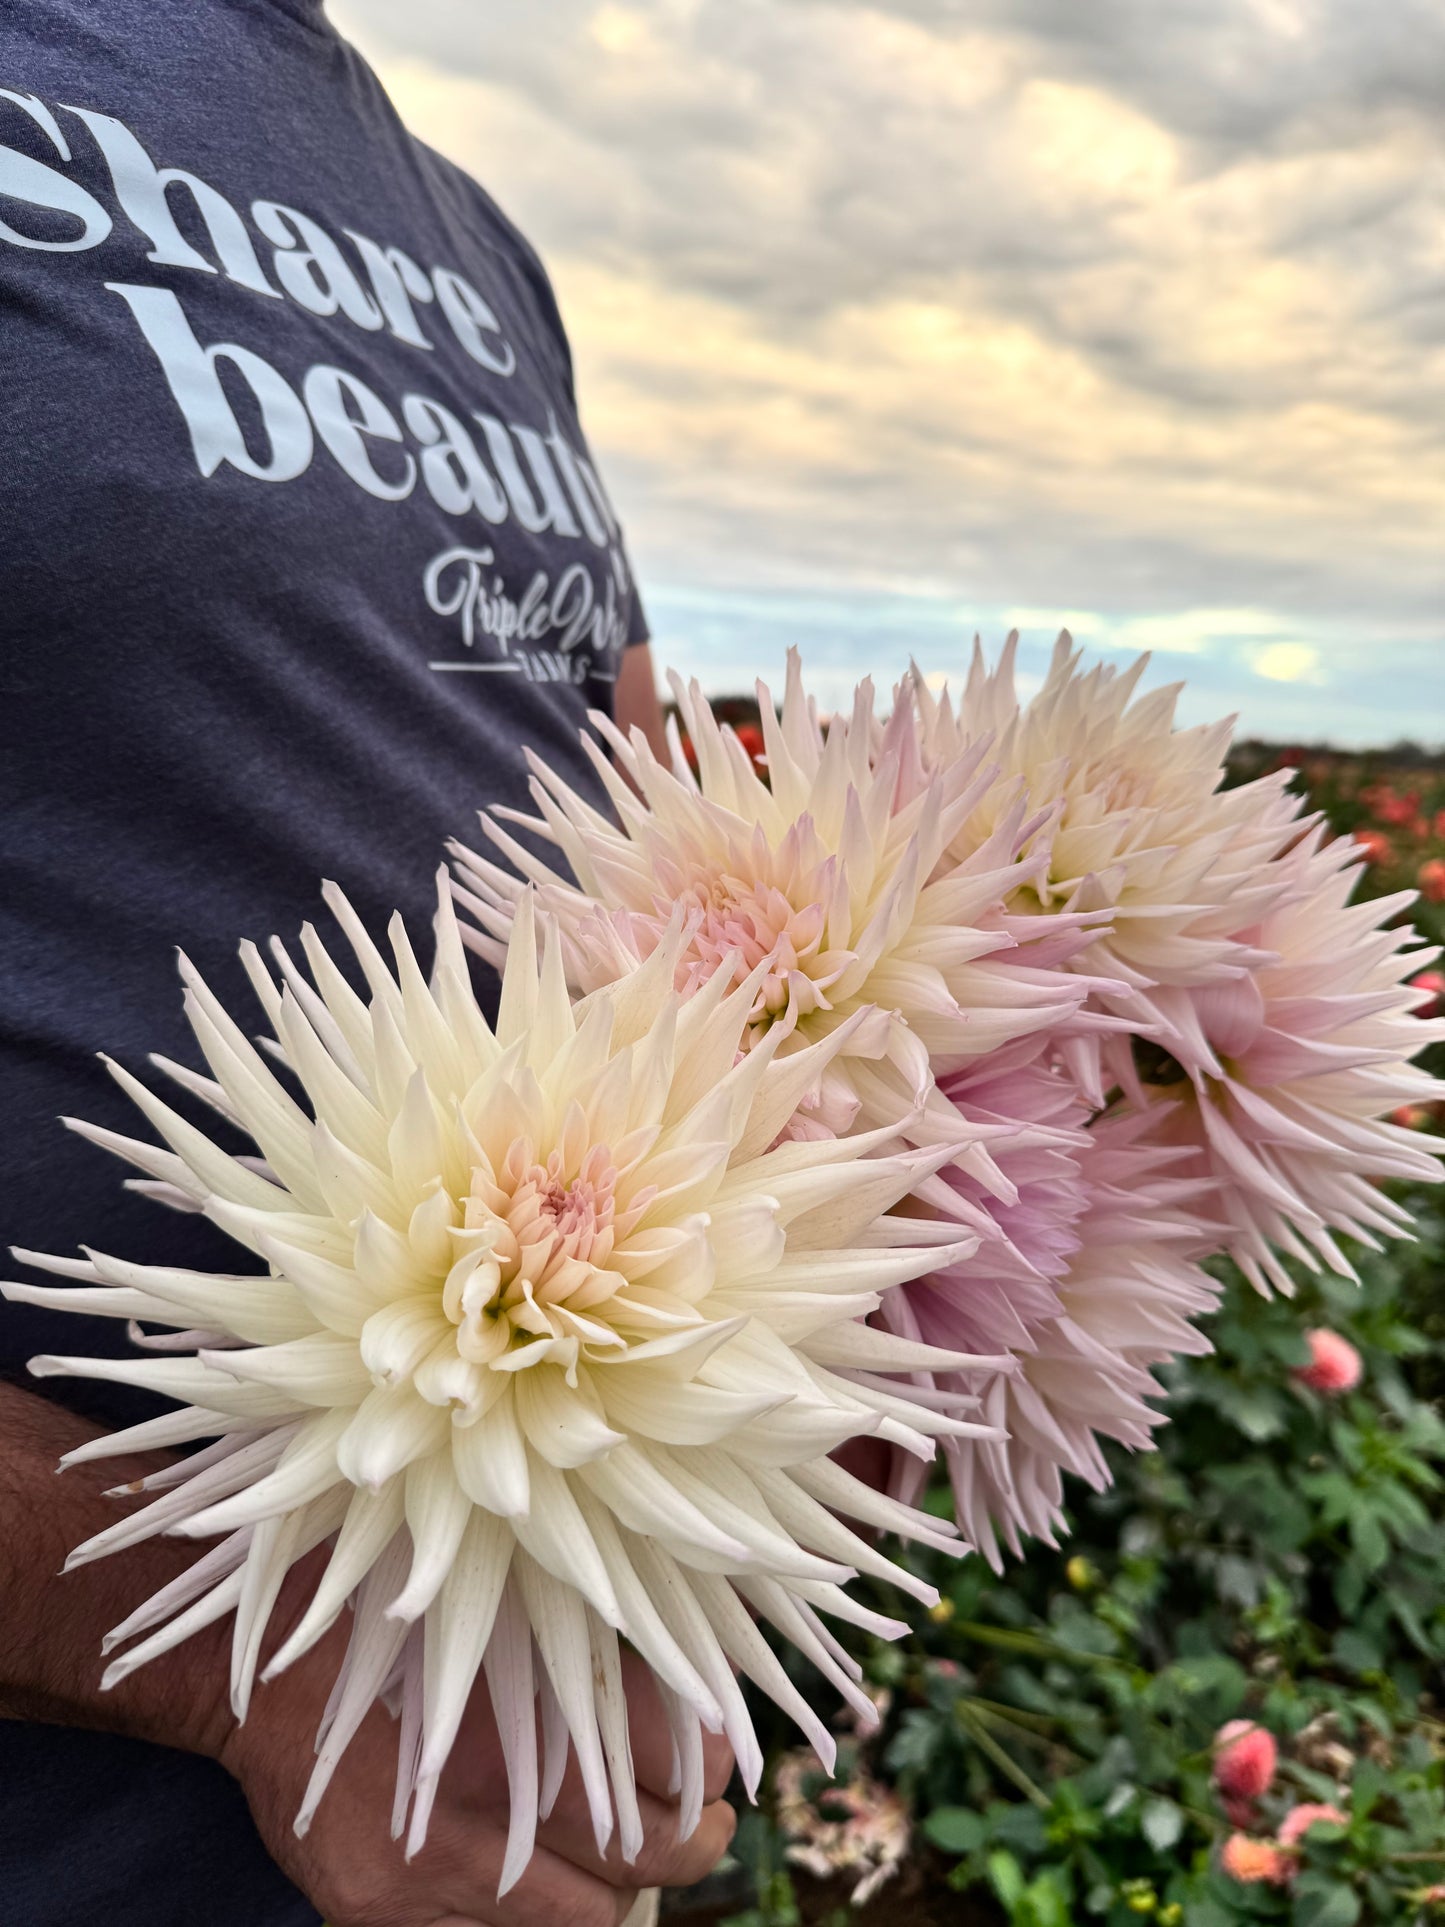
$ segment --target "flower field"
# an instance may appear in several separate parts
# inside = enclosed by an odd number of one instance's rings
[[[1376,1252],[1351,1246],[1361,1285],[1292,1268],[1296,1296],[1262,1298],[1226,1260],[1209,1266],[1226,1285],[1222,1309],[1205,1323],[1214,1354],[1169,1367],[1171,1420],[1149,1454],[1109,1447],[1112,1489],[1066,1488],[1070,1536],[1002,1567],[914,1551],[907,1561],[939,1586],[942,1599],[907,1641],[874,1644],[863,1677],[885,1718],[866,1743],[843,1732],[837,1779],[825,1780],[781,1723],[759,1716],[771,1752],[761,1805],[744,1816],[731,1861],[702,1894],[673,1896],[664,1916],[719,1927],[926,1927],[926,1923],[1202,1927],[1271,1920],[1316,1927],[1445,1921],[1445,1198],[1424,1186],[1396,1189],[1417,1219],[1417,1239]],[[1445,762],[1244,745],[1235,752],[1230,776],[1242,782],[1285,764],[1337,833],[1369,851],[1356,894],[1421,893],[1412,914],[1423,936],[1445,941]],[[1421,1133],[1445,1130],[1439,1105],[1396,1115]],[[788,1663],[806,1696],[818,1685],[796,1658]],[[941,1515],[951,1503],[942,1483],[929,1500]]]

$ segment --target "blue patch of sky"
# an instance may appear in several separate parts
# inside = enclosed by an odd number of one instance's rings
[[[825,709],[845,706],[857,679],[870,674],[884,694],[914,659],[925,673],[958,684],[966,671],[975,631],[992,654],[1012,626],[1020,628],[1019,681],[1024,694],[1041,681],[1059,627],[1065,625],[1085,649],[1118,661],[1146,646],[1153,652],[1144,687],[1183,680],[1178,720],[1193,724],[1234,712],[1241,735],[1355,747],[1382,746],[1406,737],[1429,744],[1445,743],[1445,624],[1438,637],[1371,637],[1245,609],[1190,610],[1173,617],[1111,617],[1107,612],[966,606],[955,596],[867,589],[841,594],[797,590],[695,588],[663,580],[647,584],[646,601],[658,663],[699,680],[710,696],[748,693],[758,676],[780,689],[787,648],[800,648],[808,684]]]

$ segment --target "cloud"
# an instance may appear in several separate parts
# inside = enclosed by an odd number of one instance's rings
[[[410,125],[481,177],[544,251],[573,335],[584,411],[656,611],[682,608],[674,596],[792,595],[795,607],[884,598],[899,620],[931,599],[985,621],[1021,610],[1074,612],[1089,640],[1223,665],[1248,713],[1261,713],[1281,646],[1316,650],[1336,689],[1341,651],[1445,643],[1445,207],[1431,185],[1445,169],[1445,19],[1434,0],[1218,0],[1163,9],[1144,0],[793,0],[552,0],[545,12],[515,0],[343,0],[332,11],[372,56]]]

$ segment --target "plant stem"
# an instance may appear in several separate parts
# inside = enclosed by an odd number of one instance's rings
[[[960,1724],[984,1753],[1013,1784],[1040,1810],[1046,1811],[1052,1806],[1049,1799],[965,1705],[960,1705],[957,1711]]]

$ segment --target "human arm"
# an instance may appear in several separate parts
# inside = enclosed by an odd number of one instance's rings
[[[213,1626],[104,1693],[99,1690],[101,1638],[128,1612],[192,1561],[197,1549],[160,1538],[56,1577],[70,1548],[119,1517],[127,1501],[105,1497],[88,1467],[55,1477],[56,1460],[96,1430],[68,1412],[11,1385],[0,1384],[0,1716],[115,1731],[216,1759],[241,1783],[268,1851],[335,1927],[459,1927],[475,1921],[493,1927],[616,1927],[640,1886],[694,1882],[715,1863],[732,1832],[732,1814],[719,1800],[730,1762],[710,1735],[705,1759],[708,1806],[690,1842],[676,1842],[676,1807],[665,1795],[671,1755],[660,1704],[640,1668],[628,1675],[631,1734],[645,1833],[644,1851],[634,1867],[596,1856],[574,1763],[550,1818],[538,1830],[538,1853],[520,1882],[500,1904],[495,1897],[508,1825],[505,1775],[485,1692],[475,1694],[434,1814],[428,1844],[409,1867],[389,1832],[397,1727],[379,1706],[364,1720],[306,1837],[298,1839],[291,1824],[314,1763],[313,1741],[346,1636],[345,1616],[305,1659],[259,1690],[246,1725],[237,1727],[226,1700],[229,1628]],[[282,1595],[268,1647],[298,1618],[310,1573],[299,1572]],[[125,1484],[159,1465],[159,1459],[107,1461],[106,1484]]]
[[[643,642],[627,647],[622,656],[615,691],[615,723],[625,735],[634,726],[640,727],[655,755],[666,764],[669,760],[662,710],[657,695],[655,673],[650,644]]]

